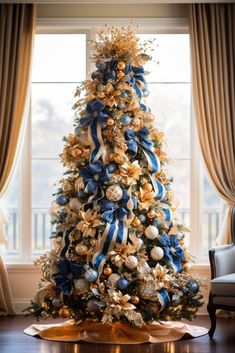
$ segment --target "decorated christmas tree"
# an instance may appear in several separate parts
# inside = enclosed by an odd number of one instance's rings
[[[51,214],[54,230],[52,236],[54,243],[54,249],[39,258],[37,262],[41,267],[43,276],[38,292],[28,312],[36,317],[73,318],[77,324],[87,320],[103,323],[123,322],[139,327],[157,320],[179,320],[185,318],[191,320],[202,304],[199,280],[187,272],[190,256],[184,243],[184,237],[188,229],[178,221],[173,193],[171,188],[173,180],[167,170],[167,156],[163,149],[164,145],[164,134],[156,128],[151,110],[146,103],[146,98],[149,94],[145,77],[147,73],[142,66],[151,58],[148,52],[151,42],[141,43],[134,30],[129,27],[125,28],[106,27],[97,34],[97,40],[90,43],[96,68],[90,79],[83,82],[76,92],[77,101],[74,106],[76,112],[75,131],[65,138],[65,146],[61,156],[66,172],[60,181],[51,210]]]

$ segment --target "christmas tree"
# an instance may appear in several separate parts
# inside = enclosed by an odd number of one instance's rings
[[[188,273],[187,268],[190,256],[184,243],[184,236],[188,229],[178,221],[171,185],[173,181],[166,170],[167,156],[163,149],[164,143],[164,134],[153,125],[154,117],[145,103],[148,92],[143,65],[151,58],[148,54],[150,42],[141,43],[135,31],[131,27],[125,28],[106,27],[97,34],[97,41],[91,41],[96,69],[76,92],[77,101],[74,106],[76,113],[74,133],[65,138],[65,146],[60,158],[67,170],[60,182],[51,210],[51,215],[54,226],[54,249],[38,259],[37,263],[41,266],[43,277],[38,292],[28,312],[36,317],[73,318],[78,324],[85,320],[97,321],[103,323],[120,321],[140,327],[155,320],[179,320],[183,318],[192,319],[200,306],[202,306],[199,280]],[[80,92],[84,92],[83,99]]]

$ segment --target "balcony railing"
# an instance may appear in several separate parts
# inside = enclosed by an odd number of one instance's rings
[[[51,243],[50,236],[52,232],[52,228],[50,216],[47,209],[32,209],[32,253],[36,256],[41,254],[51,248]],[[215,209],[204,209],[203,215],[202,234],[203,232],[202,243],[202,251],[206,254],[208,249],[215,245],[215,240],[218,234],[221,216],[221,209]],[[6,247],[6,251],[9,256],[19,255],[20,246],[19,217],[18,210],[13,208],[9,209],[9,223],[6,228],[8,238],[8,242]],[[190,218],[189,215],[189,209],[181,209],[183,208],[177,210],[179,220],[183,222],[188,226]]]

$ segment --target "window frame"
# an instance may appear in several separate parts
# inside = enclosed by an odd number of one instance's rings
[[[46,18],[37,18],[36,34],[77,34],[81,33],[86,34],[88,40],[94,39],[95,31],[105,24],[111,25],[126,26],[131,23],[140,25],[141,33],[172,34],[189,34],[188,22],[186,18],[157,18],[153,19],[143,18],[130,19],[124,18]],[[21,159],[19,163],[20,173],[19,228],[20,243],[19,256],[13,258],[9,256],[5,256],[5,260],[8,266],[27,264],[31,266],[34,259],[32,255],[32,220],[31,215],[32,211],[31,172],[31,108],[27,124],[25,139],[23,146]],[[196,130],[195,123],[193,118],[192,101],[191,102],[190,133],[190,224],[192,232],[190,238],[190,249],[194,256],[199,260],[197,264],[201,267],[200,258],[200,239],[196,234],[202,234],[202,225],[200,221],[202,206],[202,200],[200,190],[202,186],[202,172],[200,169],[200,157],[198,144],[196,136]],[[89,59],[91,53],[88,45],[86,48],[86,76],[90,73],[94,67]]]

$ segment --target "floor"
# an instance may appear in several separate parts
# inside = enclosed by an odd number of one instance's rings
[[[188,339],[172,342],[157,344],[129,345],[108,345],[80,343],[79,344],[47,341],[40,339],[28,336],[23,333],[23,329],[35,322],[33,318],[26,318],[20,316],[16,317],[12,317],[0,318],[0,353],[73,353],[213,353],[235,353],[235,319],[230,319],[218,318],[214,340],[209,340],[208,335],[203,336],[195,339]],[[207,316],[200,316],[192,322],[193,324],[202,326],[209,327],[209,320]]]

